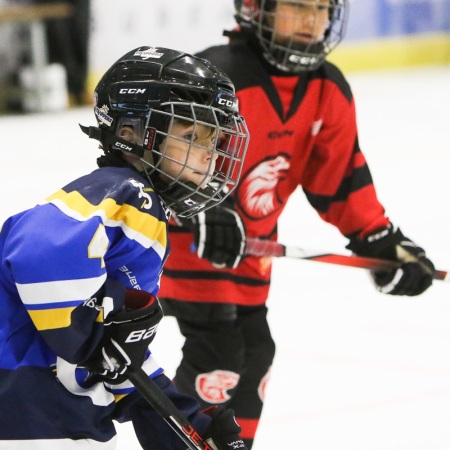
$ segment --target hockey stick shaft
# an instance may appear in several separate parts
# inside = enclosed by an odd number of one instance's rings
[[[376,270],[385,271],[400,267],[399,262],[353,255],[345,255],[315,251],[291,246],[287,246],[277,242],[252,238],[248,238],[246,242],[245,254],[255,256],[289,257],[291,258],[308,260],[372,270]],[[435,270],[433,277],[436,280],[450,282],[450,277],[448,271],[439,270]]]
[[[193,427],[187,419],[183,416],[172,402],[158,386],[148,376],[142,369],[137,370],[128,370],[127,375],[129,379],[142,396],[176,433],[180,438],[187,445],[190,450],[212,450],[211,446],[207,443]]]

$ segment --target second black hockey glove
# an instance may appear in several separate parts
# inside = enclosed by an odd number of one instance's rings
[[[241,429],[235,419],[233,410],[224,408],[223,406],[214,406],[202,411],[204,413],[211,416],[212,420],[210,424],[204,433],[204,437],[207,441],[213,450],[228,450],[232,449],[241,450],[248,450],[243,440],[240,436]]]
[[[120,384],[127,379],[125,371],[129,368],[136,369],[141,367],[145,359],[148,347],[155,335],[157,327],[163,315],[158,299],[151,294],[141,290],[126,289],[125,300],[125,305],[121,311],[107,316],[104,322],[104,335],[101,343],[92,356],[83,364],[88,370],[97,374],[111,384]]]
[[[210,261],[214,267],[221,268],[233,268],[237,267],[243,256],[245,245],[246,234],[244,225],[238,213],[234,210],[231,202],[226,201],[225,204],[221,204],[198,214],[192,218],[192,227],[194,235],[194,241],[196,248],[198,257],[206,259]]]
[[[378,290],[384,294],[414,296],[422,293],[432,284],[433,278],[434,266],[432,262],[427,258],[424,250],[402,234],[399,228],[395,228],[391,225],[385,228],[378,230],[361,240],[356,238],[352,239],[346,247],[358,255],[363,256],[398,261],[401,263],[400,268],[389,271],[371,271],[371,275]]]

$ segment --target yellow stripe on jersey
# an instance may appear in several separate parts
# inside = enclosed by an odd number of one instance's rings
[[[54,329],[63,328],[67,327],[71,325],[71,315],[76,306],[71,306],[73,307],[68,307],[55,309],[35,310],[27,310],[34,324],[39,331]],[[96,322],[103,323],[103,309],[101,309],[96,319]]]
[[[115,404],[116,403],[117,403],[127,396],[128,395],[130,394],[122,394],[120,395],[114,395]]]
[[[46,201],[53,204],[68,216],[80,221],[83,221],[95,216],[101,217],[104,224],[111,227],[120,227],[128,238],[136,241],[146,248],[153,247],[160,257],[163,258],[167,244],[166,223],[145,212],[141,212],[137,208],[127,204],[119,205],[111,198],[105,199],[98,205],[92,204],[77,191],[73,191],[68,193],[61,189],[51,196],[46,199]]]
[[[71,323],[71,314],[76,307],[68,307],[64,308],[55,309],[35,310],[27,310],[34,324],[39,331],[68,327]]]

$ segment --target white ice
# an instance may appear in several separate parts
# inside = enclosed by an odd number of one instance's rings
[[[279,259],[274,262],[273,284],[268,304],[273,335],[277,344],[277,353],[266,395],[266,402],[254,450],[293,449],[316,450],[449,450],[450,443],[450,283],[437,281],[422,297],[398,298],[376,293],[365,270],[306,261]],[[361,146],[369,163],[379,196],[391,219],[406,235],[424,247],[438,269],[450,270],[450,207],[448,200],[450,189],[450,139],[449,134],[450,66],[349,75],[356,100]],[[79,131],[78,124],[94,124],[94,115],[88,107],[60,113],[0,117],[0,127],[2,138],[0,164],[1,221],[11,214],[36,203],[72,179],[94,169],[98,146]],[[346,240],[332,227],[322,222],[298,190],[292,197],[280,223],[280,241],[287,244],[340,253],[345,252]],[[156,357],[171,377],[179,360],[182,339],[172,318],[164,318],[153,346]],[[134,450],[140,448],[129,425],[120,425],[118,450]]]

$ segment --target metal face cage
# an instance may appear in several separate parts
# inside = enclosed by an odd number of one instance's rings
[[[171,210],[180,217],[189,217],[218,204],[235,189],[240,177],[249,139],[248,129],[242,116],[226,112],[216,107],[186,102],[164,102],[156,109],[150,109],[144,132],[144,150],[151,151],[150,161],[145,157],[141,160],[145,171],[159,194]]]
[[[286,72],[296,73],[317,68],[344,37],[347,23],[349,6],[347,0],[237,0],[235,4],[236,8],[236,17],[241,26],[252,32],[257,38],[266,60],[279,69]],[[309,30],[319,22],[319,15],[322,10],[327,9],[328,22],[324,34],[318,39],[300,40],[293,35],[281,37],[275,34],[275,24],[282,20],[294,20],[294,16],[284,16],[277,12],[277,4],[284,4],[303,11],[314,11],[314,15],[309,14],[308,19],[303,19],[299,16],[296,20],[299,30],[303,27],[302,20],[307,20],[311,23],[305,28]]]

